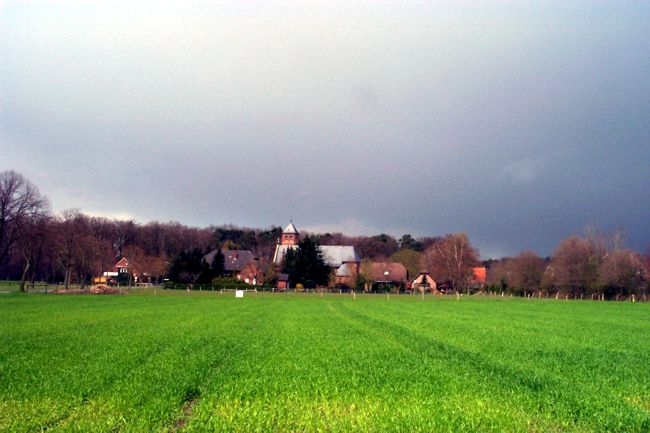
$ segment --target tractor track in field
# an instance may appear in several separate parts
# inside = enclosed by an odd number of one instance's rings
[[[184,429],[187,424],[189,420],[192,416],[193,410],[199,398],[198,395],[197,397],[187,401],[183,404],[182,411],[182,416],[177,419],[169,430],[169,433],[177,433]]]

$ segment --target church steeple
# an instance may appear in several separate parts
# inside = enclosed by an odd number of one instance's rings
[[[281,237],[281,245],[297,245],[299,240],[299,233],[291,221],[283,231]]]

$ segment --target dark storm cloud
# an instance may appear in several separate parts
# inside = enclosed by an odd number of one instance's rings
[[[291,215],[300,227],[348,232],[436,235],[465,230],[486,257],[532,249],[547,255],[559,240],[594,222],[604,230],[625,229],[630,245],[643,250],[650,241],[650,121],[650,46],[650,7],[644,2],[460,2],[390,2],[343,8],[343,3],[264,2],[244,5],[162,2],[101,4],[55,0],[46,7],[30,2],[11,2],[0,12],[1,95],[0,168],[21,170],[47,193],[58,210],[74,206],[96,214],[131,216],[141,221],[172,219],[195,225],[235,223],[261,227],[284,223]]]

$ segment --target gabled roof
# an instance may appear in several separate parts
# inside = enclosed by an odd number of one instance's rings
[[[139,266],[130,263],[126,257],[123,257],[111,268],[109,272],[111,273],[115,273],[119,272],[120,269],[126,269],[135,275],[137,275],[140,273]]]
[[[124,268],[130,266],[126,257],[122,257],[114,266],[114,268]]]
[[[282,232],[284,234],[299,234],[296,228],[291,221]]]
[[[343,264],[347,262],[360,263],[360,258],[355,251],[353,246],[335,246],[329,245],[327,246],[318,246],[321,252],[324,260],[328,266],[338,268]],[[273,260],[276,265],[280,265],[285,257],[286,251],[290,248],[297,248],[297,246],[291,245],[277,245]]]
[[[376,281],[380,281],[407,282],[407,271],[404,265],[398,262],[385,263],[379,262],[373,262],[371,265],[372,278]]]
[[[128,261],[126,257],[122,257],[110,270],[110,272],[119,272],[120,269],[127,268],[131,268],[131,266]]]
[[[339,277],[351,277],[355,275],[356,275],[356,265],[353,265],[349,263],[344,263],[336,272],[336,276]]]
[[[415,286],[427,286],[433,289],[437,289],[437,283],[433,280],[428,272],[421,272],[413,282],[414,287]]]
[[[328,245],[319,247],[325,261],[329,266],[339,268],[342,264],[351,262],[358,263],[361,261],[353,246]]]
[[[252,252],[248,250],[229,250],[225,249],[221,250],[224,257],[224,271],[240,271],[248,265],[251,261],[256,260]],[[216,248],[202,258],[207,264],[211,264],[217,252]]]

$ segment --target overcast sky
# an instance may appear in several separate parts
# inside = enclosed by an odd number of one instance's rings
[[[563,237],[581,233],[587,224],[596,224],[602,231],[625,230],[629,245],[643,251],[650,241],[650,1],[494,1],[281,1],[219,2],[187,1],[8,1],[0,6],[0,170],[15,169],[40,187],[58,211],[75,206],[90,214],[134,219],[139,222],[176,220],[194,227],[230,223],[258,228],[286,224],[291,216],[297,228],[358,234],[433,235],[465,231],[484,258],[515,254],[527,248],[547,256]]]

